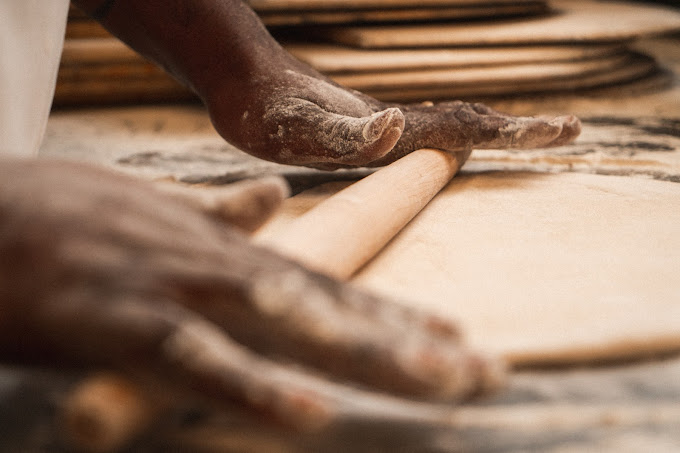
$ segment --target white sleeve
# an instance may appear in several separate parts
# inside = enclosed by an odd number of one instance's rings
[[[66,21],[70,0],[0,0],[0,155],[7,154],[29,157],[36,156],[44,133],[54,93],[59,62],[63,45]]]

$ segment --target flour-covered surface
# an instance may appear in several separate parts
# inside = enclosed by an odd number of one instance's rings
[[[295,191],[329,179],[346,179],[367,173],[361,170],[339,171],[331,174],[308,168],[282,165],[258,159],[239,150],[222,139],[212,127],[208,114],[201,106],[192,104],[109,108],[56,111],[51,115],[45,139],[40,152],[41,157],[62,158],[95,163],[129,174],[153,180],[166,180],[192,184],[225,184],[244,179],[276,174],[285,176]]]
[[[256,174],[263,172],[273,165],[246,155],[224,141],[212,128],[208,115],[199,105],[177,106],[129,107],[110,109],[72,110],[54,112],[50,118],[47,132],[41,151],[41,156],[66,158],[97,163],[128,173],[153,179],[168,178],[192,181],[227,175]]]
[[[315,170],[277,164],[260,160],[242,152],[226,142],[213,130],[207,115],[199,106],[130,107],[82,111],[72,110],[53,113],[49,123],[47,135],[41,151],[41,156],[62,157],[99,163],[127,173],[153,179],[171,179],[188,183],[227,183],[244,178],[273,174],[313,178],[320,180],[343,178],[343,172],[323,173]],[[486,150],[475,152],[465,167],[465,171],[502,170],[531,171],[562,171],[634,176],[680,182],[680,117],[599,115],[583,118],[582,134],[575,143],[557,148],[526,151]]]
[[[514,374],[508,390],[497,398],[480,403],[450,409],[449,421],[429,430],[422,425],[413,430],[397,422],[373,421],[353,424],[351,420],[322,436],[303,437],[267,427],[238,413],[180,412],[169,415],[154,431],[124,451],[131,453],[144,452],[208,453],[239,452],[265,453],[424,452],[438,453],[471,452],[487,453],[552,452],[644,452],[675,453],[680,442],[680,360],[676,358],[619,366],[541,371],[523,371]],[[54,417],[58,412],[62,396],[75,382],[74,376],[69,376],[0,369],[0,451],[30,453],[63,453],[71,451],[59,442],[59,429]]]

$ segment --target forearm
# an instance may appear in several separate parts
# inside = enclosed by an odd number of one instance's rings
[[[94,14],[106,28],[138,52],[159,64],[205,99],[211,92],[227,84],[237,92],[240,83],[265,70],[262,66],[273,59],[280,58],[280,49],[251,9],[241,0],[77,0],[73,2],[90,14]]]

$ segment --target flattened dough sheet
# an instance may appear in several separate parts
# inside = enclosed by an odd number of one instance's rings
[[[634,178],[567,173],[555,174],[497,172],[459,175],[354,278],[355,284],[459,321],[470,345],[503,355],[514,365],[563,364],[633,358],[680,349],[680,184]],[[290,221],[339,189],[336,184],[292,197],[274,223]]]

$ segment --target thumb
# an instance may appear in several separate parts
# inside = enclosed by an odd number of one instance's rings
[[[383,156],[391,150],[399,139],[403,131],[405,122],[403,113],[397,108],[390,108],[362,117],[353,117],[330,112],[313,102],[297,98],[289,98],[281,101],[282,104],[274,107],[272,112],[285,112],[278,115],[272,114],[268,128],[277,132],[269,136],[275,145],[267,150],[276,149],[277,153],[272,160],[288,164],[312,166],[325,169],[362,166]]]
[[[159,188],[184,202],[191,204],[209,215],[247,232],[253,232],[266,222],[289,194],[289,187],[283,178],[272,176],[242,181],[223,186],[186,186],[173,183],[159,184]]]

